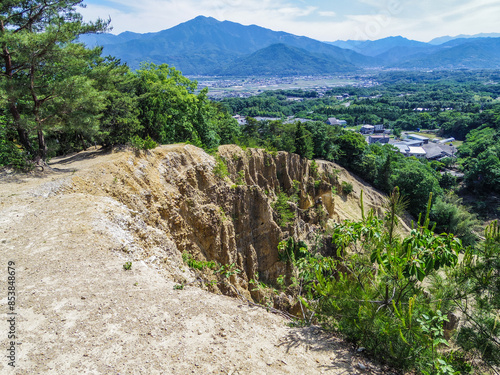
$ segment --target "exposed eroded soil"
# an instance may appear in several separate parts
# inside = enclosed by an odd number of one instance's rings
[[[52,170],[39,174],[26,175],[3,173],[0,179],[0,263],[2,271],[0,337],[1,346],[0,373],[39,374],[321,374],[384,373],[342,341],[314,327],[303,329],[288,327],[285,319],[256,307],[251,307],[237,299],[210,293],[191,284],[181,290],[173,289],[179,280],[193,281],[194,277],[183,264],[175,238],[151,225],[120,199],[119,194],[106,192],[109,186],[120,183],[119,166],[137,157],[131,152],[106,153],[91,151],[55,159],[50,163]],[[8,261],[15,261],[17,290],[16,313],[17,352],[15,369],[10,368],[4,355],[7,347],[6,294]],[[164,146],[149,157],[158,160],[170,152],[183,153],[186,146]],[[358,217],[353,197],[346,205],[337,204],[335,214],[343,219],[343,210]],[[206,154],[191,150],[188,154],[199,159],[208,158]],[[126,261],[132,261],[132,269],[127,271],[122,267]],[[355,194],[359,194],[359,186],[355,184]]]

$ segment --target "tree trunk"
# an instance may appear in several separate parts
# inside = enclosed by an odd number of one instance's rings
[[[11,102],[9,108],[11,114],[14,120],[15,127],[17,131],[18,135],[18,140],[21,145],[27,152],[31,153],[32,149],[32,146],[29,138],[29,134],[27,130],[20,125],[20,116],[19,111],[16,104]]]
[[[39,129],[38,132],[38,142],[39,146],[38,153],[38,157],[45,162],[47,154],[47,149],[45,140],[44,136],[43,131]]]
[[[87,151],[87,147],[85,141],[85,140],[82,134],[79,134],[79,138],[80,140],[84,151]]]

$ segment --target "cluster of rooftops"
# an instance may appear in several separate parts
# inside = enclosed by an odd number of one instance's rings
[[[391,139],[388,134],[374,134],[376,133],[367,135],[367,141],[369,144],[376,143],[381,143],[390,144],[399,149],[399,152],[406,156],[414,156],[418,158],[425,158],[429,160],[439,160],[448,157],[453,157],[457,149],[451,143],[456,140],[453,138],[439,140],[437,139],[431,139],[427,137],[415,134],[404,134],[400,140]]]
[[[360,133],[367,136],[366,139],[369,144],[377,143],[390,144],[398,149],[404,156],[414,156],[418,158],[425,158],[429,160],[439,160],[448,157],[453,157],[457,149],[452,144],[455,138],[449,138],[440,140],[436,139],[432,139],[421,135],[413,134],[403,134],[401,140],[396,140],[390,137],[391,130],[385,129],[383,124],[375,125],[364,124],[360,129]],[[345,120],[341,120],[331,117],[326,122],[331,125],[346,126],[347,124]],[[303,119],[291,117],[285,120],[285,123],[297,122],[307,122],[313,120],[307,119]],[[246,118],[239,115],[233,117],[242,125],[246,124]],[[280,120],[279,118],[259,117],[254,117],[258,121],[263,121]]]

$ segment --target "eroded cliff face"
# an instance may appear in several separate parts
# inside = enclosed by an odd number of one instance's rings
[[[108,196],[119,203],[121,209],[110,213],[122,232],[123,251],[129,253],[134,259],[155,262],[177,279],[186,278],[181,257],[184,251],[199,260],[211,260],[224,264],[235,264],[242,272],[231,281],[249,298],[249,281],[258,276],[265,281],[275,280],[278,275],[285,273],[286,265],[278,260],[278,243],[290,236],[314,246],[318,243],[317,239],[331,221],[360,218],[359,194],[363,189],[365,209],[373,208],[380,213],[384,197],[334,163],[318,161],[316,165],[300,156],[284,152],[270,153],[260,149],[242,149],[234,145],[220,146],[218,159],[191,145],[169,145],[144,153],[125,152],[115,160],[103,164],[81,177],[73,178],[70,190]],[[280,225],[280,215],[273,207],[279,192],[297,196],[294,203],[290,198],[289,206],[294,215],[293,222]],[[332,187],[340,193],[342,180],[353,184],[353,192],[347,196],[340,194],[332,194]],[[219,170],[222,162],[227,168],[227,172]]]

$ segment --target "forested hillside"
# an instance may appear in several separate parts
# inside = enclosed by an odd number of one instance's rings
[[[185,74],[194,75],[211,75],[224,73],[224,69],[235,69],[234,63],[241,58],[247,58],[258,51],[263,54],[262,50],[276,44],[285,44],[291,48],[299,48],[313,54],[326,55],[345,70],[346,65],[358,64],[363,65],[370,64],[370,59],[353,51],[340,48],[317,41],[313,39],[288,33],[275,31],[254,25],[246,26],[228,21],[222,22],[210,17],[200,16],[158,33],[142,34],[124,33],[117,36],[101,35],[83,36],[79,39],[91,47],[104,46],[104,56],[109,54],[119,57],[134,69],[138,67],[142,61],[150,61],[157,64],[166,63],[179,69]],[[267,55],[272,60],[260,59],[268,68],[273,66],[273,56]],[[238,75],[247,75],[246,70],[238,70]],[[330,65],[322,69],[330,68],[329,73],[337,72]]]
[[[500,67],[500,48],[498,34],[481,35],[473,38],[451,38],[442,43],[425,43],[400,37],[389,37],[378,40],[322,42],[306,37],[268,29],[255,25],[245,26],[231,21],[219,21],[210,17],[199,16],[191,20],[165,30],[155,33],[140,34],[127,32],[116,35],[103,34],[95,35],[84,35],[79,39],[90,47],[103,46],[103,56],[112,55],[118,57],[134,69],[139,67],[141,61],[148,61],[158,64],[166,63],[179,69],[185,74],[194,75],[213,75],[243,76],[267,74],[276,74],[277,55],[273,55],[268,47],[282,43],[291,49],[297,48],[306,51],[306,54],[296,54],[293,74],[307,75],[312,74],[337,74],[346,72],[348,67],[353,68],[425,69],[491,69]],[[308,66],[312,60],[318,61],[318,55],[331,61],[323,64],[322,69],[312,69]]]
[[[357,70],[353,64],[343,60],[336,59],[326,54],[318,54],[309,52],[305,50],[281,44],[275,44],[264,48],[248,56],[238,59],[216,73],[225,76],[240,76],[243,72],[250,76],[284,76],[317,75],[328,74],[332,72],[351,72]]]

